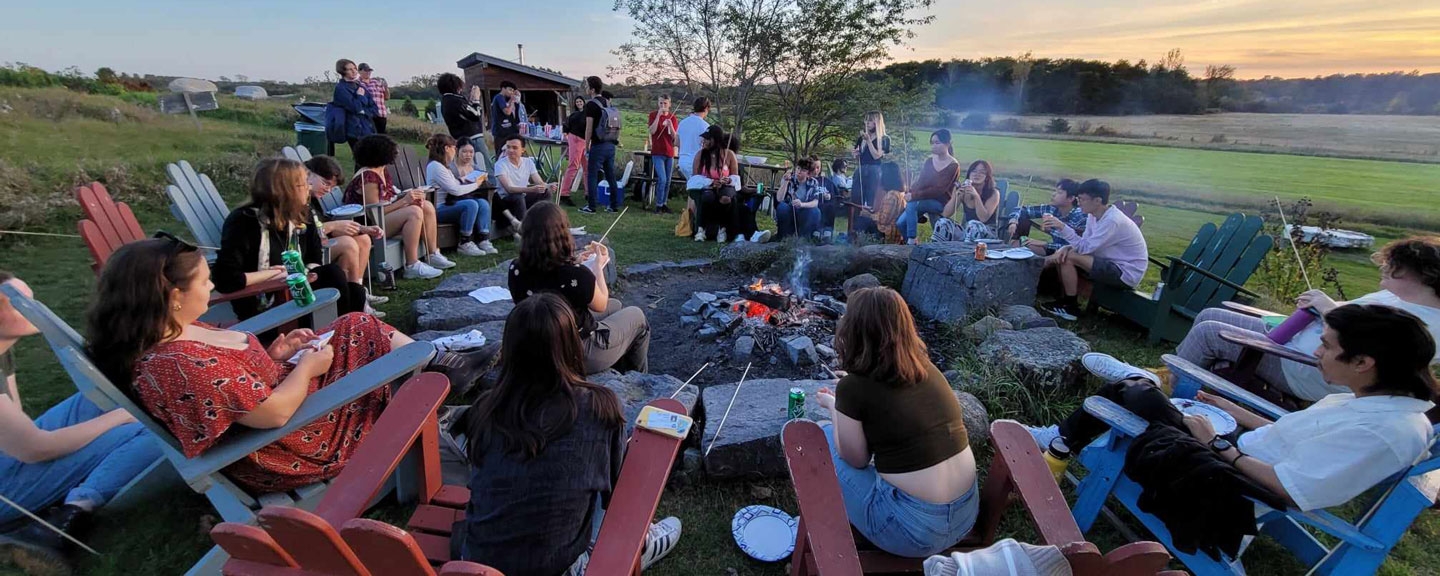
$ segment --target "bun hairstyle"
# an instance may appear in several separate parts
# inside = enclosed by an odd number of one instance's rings
[[[952,143],[952,133],[947,129],[942,128],[932,133],[932,137],[937,139],[941,143],[945,144],[950,155],[954,156],[954,151]]]
[[[428,152],[428,160],[442,163],[446,163],[446,148],[450,146],[456,146],[456,140],[450,136],[446,134],[437,133],[432,135],[426,142],[426,148]]]

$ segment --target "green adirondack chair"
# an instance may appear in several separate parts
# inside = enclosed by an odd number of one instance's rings
[[[1091,308],[1106,308],[1135,322],[1146,329],[1150,343],[1157,343],[1162,340],[1177,342],[1184,338],[1199,310],[1217,306],[1241,293],[1251,297],[1259,296],[1243,287],[1271,248],[1273,240],[1269,235],[1260,233],[1264,222],[1258,217],[1237,213],[1231,215],[1218,227],[1213,223],[1207,223],[1200,228],[1185,251],[1178,257],[1167,257],[1168,262],[1151,257],[1151,261],[1162,268],[1161,278],[1165,284],[1158,300],[1146,292],[1095,285],[1090,302]]]

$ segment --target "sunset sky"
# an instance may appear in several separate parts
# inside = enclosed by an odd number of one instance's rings
[[[419,74],[453,70],[457,59],[476,51],[514,59],[517,42],[526,44],[527,61],[577,76],[604,72],[616,60],[609,52],[625,40],[631,30],[628,18],[612,11],[612,0],[553,0],[546,2],[405,3],[350,0],[216,2],[205,0],[74,0],[65,2],[24,2],[8,7],[0,29],[0,62],[23,62],[53,70],[75,65],[87,74],[104,65],[119,71],[209,77],[241,75],[295,81],[324,72],[339,56],[369,62],[394,82]],[[1003,2],[937,1],[934,24],[919,30],[909,46],[893,51],[897,60],[967,58],[1015,55],[1031,50],[1037,57],[1155,61],[1171,48],[1183,49],[1189,69],[1198,74],[1208,64],[1233,64],[1241,78],[1314,76],[1340,72],[1440,71],[1440,0],[1007,0]]]

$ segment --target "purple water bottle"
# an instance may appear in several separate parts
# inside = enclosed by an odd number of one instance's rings
[[[1297,310],[1277,327],[1267,333],[1267,337],[1277,344],[1285,345],[1297,334],[1318,319],[1319,315],[1313,309],[1308,307]]]

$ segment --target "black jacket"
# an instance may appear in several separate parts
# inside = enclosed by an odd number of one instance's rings
[[[259,209],[248,204],[237,208],[227,217],[223,225],[220,248],[212,269],[212,280],[217,291],[224,293],[235,292],[245,288],[245,273],[259,271],[259,253],[262,228]],[[324,264],[322,243],[318,227],[312,224],[306,228],[301,245],[302,258],[306,263]],[[269,262],[272,267],[282,265],[281,254],[289,244],[289,238],[284,234],[265,227],[265,231],[269,236]],[[247,319],[260,311],[258,298],[250,297],[232,301],[232,306],[238,318]]]
[[[450,135],[458,140],[464,140],[483,133],[482,112],[478,105],[471,102],[466,98],[458,94],[446,94],[442,96],[441,109],[442,115]]]

